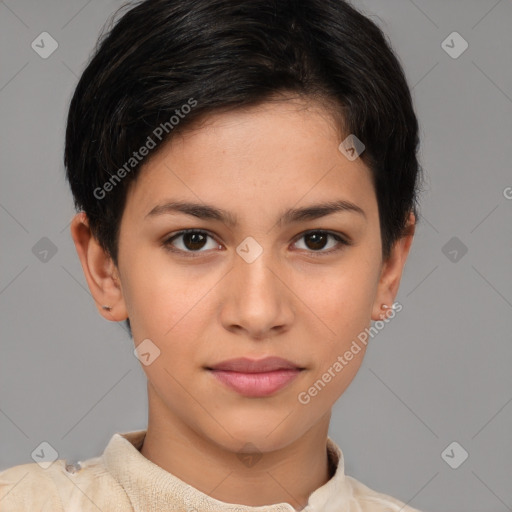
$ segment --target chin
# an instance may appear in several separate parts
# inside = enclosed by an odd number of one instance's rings
[[[227,450],[237,453],[243,451],[252,451],[266,453],[282,449],[306,433],[307,429],[303,421],[293,421],[298,419],[292,414],[284,421],[290,409],[282,410],[278,415],[273,414],[271,419],[261,414],[253,415],[241,420],[239,416],[236,422],[232,422],[225,416],[226,421],[221,425],[226,429],[220,428],[214,432],[218,435],[212,436],[212,431],[208,431],[208,436],[217,444]],[[255,445],[244,448],[248,444]]]

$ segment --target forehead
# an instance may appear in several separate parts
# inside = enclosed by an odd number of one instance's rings
[[[228,211],[230,205],[236,210],[242,206],[255,215],[262,209],[282,209],[284,200],[294,206],[299,202],[306,203],[344,199],[368,208],[375,199],[370,172],[359,157],[351,162],[337,149],[343,138],[328,111],[320,105],[294,101],[269,102],[259,106],[211,115],[195,128],[176,135],[147,160],[128,194],[126,207],[136,211],[138,217],[144,216],[161,201],[173,199],[220,204]]]

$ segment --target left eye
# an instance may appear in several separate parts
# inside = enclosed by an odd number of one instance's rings
[[[323,253],[331,253],[342,248],[339,246],[348,245],[350,244],[340,236],[329,232],[323,231],[311,231],[301,235],[301,236],[298,240],[303,238],[309,241],[309,247],[306,247],[306,250],[313,248],[312,252],[314,253],[318,252]],[[330,236],[333,239],[338,243],[334,245],[334,249],[332,249],[333,246],[331,246],[330,250],[322,251],[319,249],[324,249],[327,240]]]
[[[191,256],[198,252],[206,252],[199,250],[204,248],[206,240],[209,238],[213,239],[212,235],[204,231],[191,229],[182,231],[170,237],[163,242],[165,248],[173,252],[178,252],[187,253]],[[312,253],[318,253],[322,254],[331,253],[341,249],[342,246],[351,244],[339,235],[325,231],[316,230],[304,233],[296,240],[307,239],[308,243],[305,249]],[[334,240],[338,243],[327,250],[320,250],[325,249],[326,243],[330,236]],[[181,247],[176,247],[174,241],[181,239]],[[214,242],[210,248],[220,247],[218,243]]]

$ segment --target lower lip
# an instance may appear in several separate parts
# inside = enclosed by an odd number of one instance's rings
[[[231,371],[215,370],[210,370],[214,376],[230,388],[243,395],[249,397],[261,397],[268,396],[282,389],[298,375],[302,371],[298,369],[285,369],[268,372],[258,373],[243,373]]]

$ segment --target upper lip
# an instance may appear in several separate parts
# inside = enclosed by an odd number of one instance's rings
[[[279,357],[268,357],[259,360],[255,360],[247,358],[238,358],[224,361],[209,367],[206,369],[216,370],[232,371],[244,373],[257,373],[274,371],[282,369],[298,369],[302,370],[303,368],[292,362]]]

